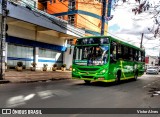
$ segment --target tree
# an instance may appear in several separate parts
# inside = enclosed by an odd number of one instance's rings
[[[152,34],[153,32],[153,35],[156,39],[156,37],[160,37],[160,27],[159,29],[160,25],[160,4],[159,0],[113,0],[114,3],[113,4],[114,9],[116,9],[116,7],[125,3],[131,4],[132,2],[132,11],[135,15],[135,17],[136,17],[141,14],[144,13],[148,13],[148,15],[151,15],[153,19],[154,24],[153,26],[149,26],[148,29]]]

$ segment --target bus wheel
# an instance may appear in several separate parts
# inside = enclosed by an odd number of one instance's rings
[[[92,82],[88,80],[84,80],[84,81],[86,84],[90,84]]]
[[[137,71],[134,75],[134,80],[136,81],[138,77],[138,73]]]
[[[115,83],[118,84],[120,83],[121,71],[118,71],[116,77]]]

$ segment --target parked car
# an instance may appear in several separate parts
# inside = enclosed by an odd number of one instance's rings
[[[159,72],[160,71],[160,67],[158,66],[154,66],[154,69],[155,67],[158,71]]]
[[[157,68],[158,67],[150,67],[146,70],[146,74],[158,74],[159,72]]]

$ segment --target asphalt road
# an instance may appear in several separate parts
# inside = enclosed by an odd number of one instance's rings
[[[148,92],[153,88],[160,88],[160,75],[144,75],[136,81],[131,80],[122,82],[120,85],[115,85],[112,83],[91,83],[90,85],[86,85],[83,81],[79,80],[66,80],[46,82],[27,83],[0,84],[0,107],[3,108],[59,108],[160,108],[160,96],[152,96],[153,92]],[[72,117],[79,117],[80,114],[67,115],[67,116]],[[86,115],[86,117],[93,117],[93,115]],[[155,117],[159,117],[160,115],[151,115]],[[66,115],[58,115],[56,116],[62,116],[66,117]],[[98,115],[101,116],[107,116],[105,115]],[[54,117],[55,115],[49,115]],[[110,115],[115,117],[115,115]],[[128,117],[128,115],[125,116]],[[149,117],[151,116],[146,116]]]

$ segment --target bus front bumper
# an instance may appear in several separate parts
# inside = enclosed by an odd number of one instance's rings
[[[88,78],[84,78],[72,77],[72,79],[73,79],[86,80],[98,82],[115,82],[115,79],[107,80],[100,78],[96,79]]]

